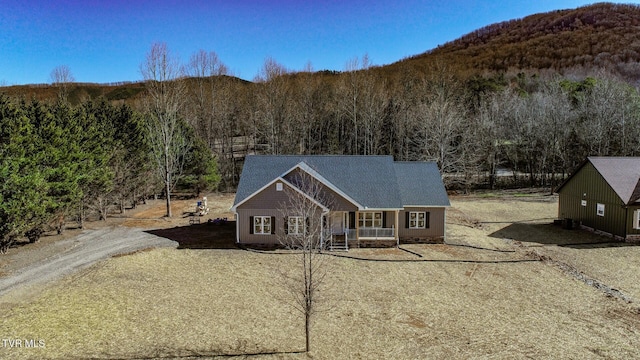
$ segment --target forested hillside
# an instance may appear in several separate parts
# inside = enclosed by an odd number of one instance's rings
[[[246,154],[334,154],[393,155],[396,160],[436,160],[450,189],[504,186],[554,186],[588,155],[609,156],[640,156],[640,96],[635,85],[638,60],[640,9],[635,6],[601,4],[583,8],[537,15],[484,28],[430,52],[386,67],[373,66],[366,56],[348,61],[343,72],[305,70],[295,73],[269,57],[252,83],[233,77],[214,52],[196,51],[186,63],[171,62],[174,77],[155,78],[158,52],[171,55],[165,44],[155,44],[143,62],[147,70],[144,82],[112,85],[63,84],[0,88],[0,155],[0,173],[6,181],[0,186],[1,237],[38,233],[57,216],[74,216],[82,220],[86,210],[103,217],[109,207],[135,204],[138,198],[163,192],[179,183],[169,173],[174,170],[183,188],[202,190],[218,184],[217,172],[221,175],[218,190],[234,190]],[[500,167],[514,170],[511,177],[498,177]],[[173,170],[161,169],[170,158],[177,163]]]
[[[621,76],[632,82],[640,81],[640,6],[602,3],[570,10],[562,10],[525,17],[487,26],[423,54],[401,62],[418,66],[438,61],[444,62],[457,71],[467,75],[485,71],[550,70],[561,72],[571,69],[591,70],[601,68]]]

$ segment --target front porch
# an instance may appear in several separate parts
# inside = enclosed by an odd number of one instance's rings
[[[328,237],[325,241],[329,250],[338,250],[347,251],[351,247],[382,247],[397,246],[399,239],[396,229],[398,222],[398,216],[399,210],[374,210],[370,211],[336,211],[330,212],[327,216],[328,230]]]

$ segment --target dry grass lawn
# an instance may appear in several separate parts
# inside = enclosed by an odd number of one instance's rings
[[[575,279],[550,262],[499,262],[529,258],[533,250],[582,269],[585,273],[640,299],[637,281],[640,247],[580,246],[559,246],[553,242],[567,244],[601,242],[607,240],[581,231],[568,231],[549,225],[558,205],[554,197],[541,196],[528,198],[500,197],[487,199],[474,197],[453,198],[447,226],[449,242],[467,246],[433,245],[403,245],[423,257],[396,249],[350,249],[348,256],[408,261],[381,262],[329,256],[329,276],[321,292],[325,307],[312,325],[312,357],[320,359],[362,358],[367,359],[458,358],[467,359],[636,359],[640,348],[640,314],[636,303],[627,304]],[[0,359],[96,359],[214,358],[218,354],[247,354],[270,353],[255,358],[304,359],[303,320],[281,300],[287,295],[273,279],[278,269],[296,270],[297,255],[252,252],[235,249],[158,249],[110,259],[55,283],[33,300],[0,314],[0,337],[45,340],[45,349],[12,349],[0,346]]]

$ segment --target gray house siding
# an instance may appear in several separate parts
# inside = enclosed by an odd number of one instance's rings
[[[591,163],[585,163],[562,187],[559,191],[559,205],[558,216],[562,219],[571,219],[579,222],[585,226],[619,236],[625,237],[628,215],[624,205],[620,198]],[[604,204],[604,216],[599,216],[597,212],[598,204]]]
[[[283,191],[276,191],[276,182],[270,185],[255,195],[239,206],[239,209],[273,209],[281,207],[280,205],[288,203],[288,192],[286,184],[283,183]]]
[[[237,211],[238,215],[236,226],[238,227],[239,243],[244,244],[253,244],[278,245],[284,233],[284,215],[280,209],[281,205],[288,202],[288,197],[286,189],[286,184],[280,182],[283,186],[283,191],[277,191],[275,182],[256,194],[238,207]],[[251,216],[272,216],[275,220],[274,225],[274,234],[264,235],[266,234],[252,234]]]
[[[239,237],[239,243],[244,244],[282,245],[281,241],[286,241],[285,237],[286,235],[285,226],[287,225],[285,219],[286,216],[296,216],[300,214],[291,213],[285,214],[279,209],[237,209],[237,224],[236,224]],[[251,219],[256,216],[268,216],[272,218],[273,222],[272,224],[273,228],[272,234],[256,234],[252,232],[253,224]],[[318,219],[321,212],[318,208]]]
[[[239,243],[250,244],[278,245],[284,234],[284,229],[285,223],[284,219],[286,212],[283,212],[282,208],[287,206],[289,201],[288,194],[291,189],[287,189],[287,184],[276,181],[237,207],[237,225],[238,229]],[[267,216],[274,217],[274,234],[252,234],[252,224],[250,220],[252,216]],[[279,192],[276,188],[278,182],[283,184],[283,190]],[[298,214],[288,214],[292,216]]]
[[[445,217],[446,209],[442,207],[408,207],[399,212],[399,219],[398,234],[401,242],[440,241],[444,240],[445,230]],[[416,211],[428,213],[428,226],[424,229],[411,229],[406,222],[407,214],[412,211]]]
[[[244,244],[255,244],[276,245],[281,244],[279,240],[284,233],[284,218],[281,212],[276,209],[239,209],[237,211],[237,215],[236,224],[239,237],[239,243]],[[253,225],[251,222],[251,216],[271,216],[276,221],[271,225],[274,226],[275,234],[270,234],[266,235],[260,234],[253,234],[251,229]]]

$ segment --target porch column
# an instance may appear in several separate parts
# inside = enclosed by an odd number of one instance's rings
[[[399,210],[395,210],[395,223],[394,236],[397,243],[399,244],[399,236],[398,232],[399,226]]]
[[[357,242],[359,248],[359,212],[357,209],[355,212],[355,235]]]
[[[444,211],[444,215],[443,213],[444,218],[443,225],[443,242],[445,243],[447,242],[446,231],[446,217],[447,209],[445,206]]]
[[[321,250],[324,249],[324,228],[325,216],[327,216],[323,213],[322,212],[320,219],[320,226],[321,230],[320,235],[320,248]],[[329,226],[331,226],[330,224]]]

